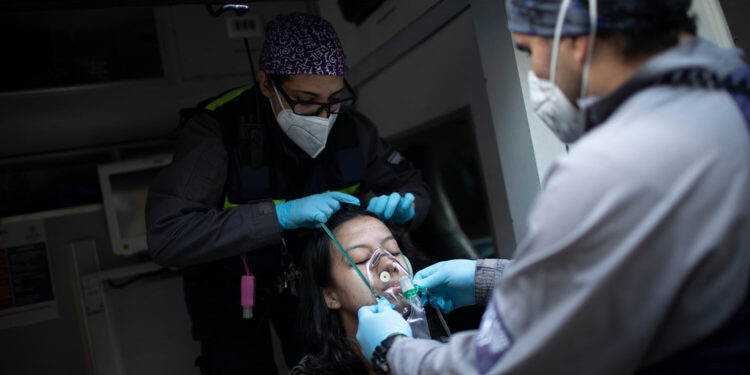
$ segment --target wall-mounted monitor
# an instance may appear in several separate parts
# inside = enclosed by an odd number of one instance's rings
[[[149,187],[153,179],[160,170],[171,162],[171,155],[158,155],[151,157],[98,165],[98,170],[103,203],[113,252],[118,255],[131,255],[147,249],[145,215],[146,200]]]

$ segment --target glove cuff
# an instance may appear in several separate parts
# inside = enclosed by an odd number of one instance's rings
[[[288,205],[284,202],[278,202],[275,206],[277,218],[278,221],[282,231],[289,229],[285,217],[288,217]]]

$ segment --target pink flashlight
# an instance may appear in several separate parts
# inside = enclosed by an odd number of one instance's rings
[[[250,274],[248,275],[243,275],[241,279],[241,302],[243,319],[251,319],[253,316],[254,296],[255,288],[255,280],[254,275]]]
[[[241,255],[246,274],[241,277],[241,303],[243,319],[252,319],[253,315],[254,298],[255,288],[255,279],[253,274],[249,271],[249,267],[247,265],[246,259],[244,254]]]

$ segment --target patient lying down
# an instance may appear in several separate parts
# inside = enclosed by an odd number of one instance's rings
[[[300,267],[303,274],[300,287],[300,315],[305,343],[309,352],[289,374],[360,374],[373,373],[368,361],[362,356],[359,345],[355,337],[358,325],[357,311],[361,306],[376,304],[376,299],[362,277],[366,278],[375,292],[392,300],[397,311],[407,308],[391,297],[401,292],[398,279],[409,276],[411,264],[401,252],[400,244],[408,247],[409,242],[397,231],[393,231],[374,215],[358,207],[345,205],[326,224],[358,269],[359,273],[324,231],[316,230],[302,256]]]

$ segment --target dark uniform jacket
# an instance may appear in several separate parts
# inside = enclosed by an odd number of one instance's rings
[[[312,159],[289,140],[276,123],[267,99],[259,93],[262,126],[266,132],[260,164],[268,170],[269,186],[265,197],[262,191],[250,200],[230,209],[224,209],[230,181],[238,176],[237,168],[250,164],[243,161],[228,163],[230,157],[243,157],[227,150],[239,146],[239,137],[225,136],[221,130],[233,129],[236,122],[255,122],[255,96],[252,89],[246,89],[237,96],[217,107],[232,91],[212,101],[188,122],[182,131],[173,162],[156,177],[150,189],[147,206],[148,243],[150,252],[157,263],[167,266],[184,266],[217,260],[279,245],[282,233],[277,220],[273,199],[294,199],[329,190],[338,190],[360,184],[355,194],[361,197],[368,192],[378,195],[396,191],[403,194],[409,192],[415,195],[416,215],[410,224],[413,228],[422,222],[430,205],[428,190],[418,171],[385,141],[380,138],[374,125],[356,111],[342,112],[334,124],[325,149],[316,159]],[[358,166],[341,165],[340,157],[362,164],[359,181],[345,181],[343,169],[350,168],[349,175],[356,175]],[[249,180],[242,186],[246,191],[257,181]],[[350,144],[342,145],[342,135],[351,137]],[[337,155],[338,148],[346,148],[343,155]],[[252,153],[252,145],[245,146]],[[359,155],[352,155],[356,149]],[[225,140],[236,143],[230,145]]]
[[[199,340],[217,329],[200,321],[220,322],[241,316],[239,301],[239,280],[245,269],[239,255],[245,254],[249,268],[256,276],[256,309],[259,314],[265,302],[275,300],[277,279],[281,272],[282,234],[289,252],[295,255],[301,250],[306,239],[305,230],[281,231],[273,200],[290,200],[330,190],[342,190],[362,198],[367,194],[414,193],[416,215],[409,225],[414,228],[424,220],[430,205],[428,190],[418,171],[385,141],[379,137],[375,126],[359,113],[352,111],[340,113],[331,131],[325,149],[313,160],[283,133],[276,121],[267,98],[247,86],[230,91],[203,103],[181,131],[179,143],[172,163],[155,178],[150,189],[146,209],[149,251],[157,264],[184,267],[186,303],[193,322],[193,334]]]

